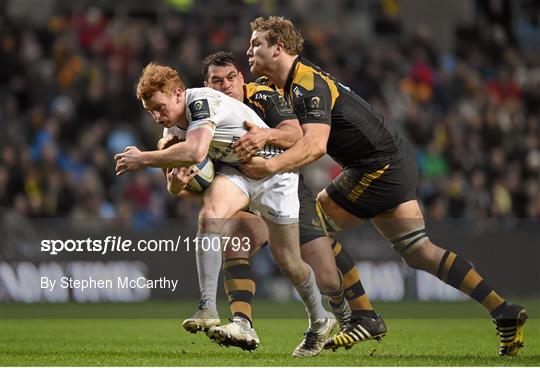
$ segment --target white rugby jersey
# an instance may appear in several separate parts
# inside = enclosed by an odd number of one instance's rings
[[[210,122],[212,123],[214,135],[210,146],[208,155],[211,159],[230,164],[238,164],[241,163],[231,147],[232,143],[237,140],[247,132],[244,126],[245,121],[251,122],[262,128],[269,128],[265,123],[253,110],[243,103],[220,92],[209,88],[193,88],[186,90],[185,94],[186,110],[186,115],[188,122],[188,131],[198,128]],[[256,155],[265,158],[272,157],[284,151],[276,146],[266,145]],[[185,131],[177,127],[164,130],[164,137],[168,134],[173,134],[181,137],[185,137]]]

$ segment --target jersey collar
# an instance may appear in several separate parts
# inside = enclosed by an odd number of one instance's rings
[[[298,63],[301,62],[301,57],[299,54],[296,59],[294,61],[288,75],[286,83],[284,89],[284,94],[286,95],[289,90],[290,92],[291,84],[292,86],[293,77],[297,68]]]

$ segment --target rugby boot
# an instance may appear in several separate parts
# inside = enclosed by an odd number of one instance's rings
[[[315,320],[311,325],[304,335],[305,336],[303,340],[294,350],[292,354],[293,357],[306,357],[318,355],[323,349],[326,341],[332,332],[333,329],[337,322],[335,318],[331,313],[327,312],[327,317],[322,319]]]
[[[217,310],[213,308],[208,307],[205,300],[200,300],[197,311],[193,315],[192,317],[184,320],[182,324],[183,328],[187,331],[191,333],[196,333],[199,331],[208,331],[212,327],[220,325],[220,319]]]
[[[524,345],[523,341],[524,329],[524,325],[528,317],[527,312],[524,307],[516,304],[509,304],[500,315],[493,320],[496,326],[497,334],[499,335],[500,339],[499,355],[504,356],[515,356]]]
[[[350,322],[342,328],[340,332],[327,340],[324,347],[326,349],[331,349],[334,351],[341,347],[349,349],[355,344],[359,342],[374,339],[381,341],[387,331],[387,329],[383,319],[378,314],[376,319],[363,316],[355,318],[351,318]]]
[[[249,322],[246,320],[238,317],[234,317],[231,323],[221,326],[213,326],[208,330],[207,335],[210,339],[219,344],[226,347],[233,346],[239,347],[243,350],[252,351],[259,347],[260,341],[255,330],[251,327]]]

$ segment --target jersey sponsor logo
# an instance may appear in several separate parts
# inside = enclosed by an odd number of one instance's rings
[[[254,99],[256,100],[260,100],[267,101],[268,97],[271,97],[268,94],[264,93],[257,93],[256,95],[255,93]]]
[[[276,109],[280,115],[289,115],[293,114],[293,112],[292,108],[287,102],[284,97],[278,94],[270,96],[270,97],[274,103],[274,105]]]
[[[325,100],[323,96],[311,96],[303,99],[306,113],[306,117],[318,119],[325,118],[327,117],[326,104]]]
[[[193,102],[189,105],[189,108],[192,118],[193,121],[199,120],[206,119],[210,117],[210,113],[208,101],[207,99],[203,99],[201,100],[197,100]]]
[[[303,95],[298,86],[295,86],[293,89],[293,91],[295,95],[297,98]]]

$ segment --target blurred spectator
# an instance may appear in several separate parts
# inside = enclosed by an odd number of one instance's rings
[[[241,67],[248,78],[244,54],[249,40],[249,21],[257,14],[279,13],[296,21],[307,38],[304,55],[343,81],[385,114],[386,122],[395,125],[416,148],[421,178],[418,194],[429,218],[540,217],[540,43],[540,25],[534,2],[520,2],[513,8],[508,0],[476,2],[476,22],[457,24],[454,51],[441,53],[428,25],[418,24],[412,33],[400,21],[400,2],[383,0],[375,2],[344,2],[330,6],[308,7],[302,2],[219,2],[219,14],[214,1],[193,2],[184,8],[171,8],[166,1],[158,5],[123,1],[117,3],[49,1],[43,17],[19,15],[34,11],[22,2],[8,2],[10,11],[0,16],[0,143],[0,207],[24,217],[112,218],[131,227],[165,217],[196,218],[198,201],[179,199],[167,193],[161,171],[148,170],[118,178],[114,175],[113,154],[132,144],[144,149],[153,149],[161,131],[155,127],[134,96],[134,88],[142,67],[151,61],[169,64],[178,69],[189,86],[201,86],[200,63],[204,56],[220,49],[231,49],[241,62]],[[310,183],[318,190],[339,173],[339,167],[325,158],[304,172]],[[363,20],[361,25],[339,19]]]

